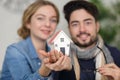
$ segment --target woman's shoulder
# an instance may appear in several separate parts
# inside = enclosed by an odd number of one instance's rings
[[[16,53],[23,53],[27,51],[28,51],[28,44],[27,40],[21,40],[21,41],[14,43],[10,44],[7,48],[6,53],[13,53],[11,54]]]
[[[25,47],[26,43],[27,45],[26,40],[21,40],[20,41],[10,44],[7,48],[15,47],[13,48],[22,47],[20,48]]]

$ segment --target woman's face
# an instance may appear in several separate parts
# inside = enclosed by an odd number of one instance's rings
[[[32,38],[36,38],[42,40],[46,40],[52,35],[56,28],[57,24],[57,13],[56,13],[54,8],[53,7],[49,5],[44,5],[46,6],[43,6],[39,8],[38,9],[33,15],[31,18],[31,19],[30,23],[27,24],[27,28],[30,29],[30,35]]]

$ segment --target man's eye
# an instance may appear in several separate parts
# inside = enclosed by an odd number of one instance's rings
[[[93,23],[89,21],[88,21],[84,23],[87,25],[89,25]]]
[[[75,27],[79,25],[77,23],[73,23],[72,26]]]

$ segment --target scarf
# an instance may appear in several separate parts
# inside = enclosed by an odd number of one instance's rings
[[[98,40],[96,45],[92,48],[88,50],[82,50],[76,45],[72,43],[71,43],[70,47],[71,45],[70,50],[71,50],[70,53],[71,51],[70,57],[71,55],[72,64],[73,64],[76,76],[76,80],[80,80],[80,66],[78,62],[78,57],[79,59],[88,60],[94,58],[95,59],[94,62],[95,60],[95,65],[96,69],[104,65],[105,64],[111,63],[114,62],[110,52],[106,46],[104,44],[103,40],[99,34],[98,36]],[[103,76],[98,72],[96,72],[95,80],[109,80],[107,78]]]

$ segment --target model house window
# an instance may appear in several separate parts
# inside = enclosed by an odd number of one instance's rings
[[[60,51],[64,54],[65,54],[65,47],[60,47]]]
[[[58,47],[57,43],[56,45],[55,43],[55,47]]]
[[[70,47],[70,44],[67,44],[67,47]]]
[[[60,42],[64,42],[64,38],[60,38]]]

